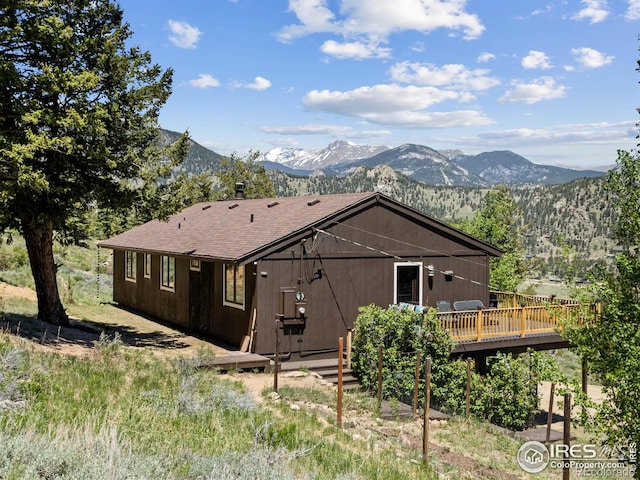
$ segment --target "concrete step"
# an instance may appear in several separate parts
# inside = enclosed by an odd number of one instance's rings
[[[336,376],[336,378],[338,374],[338,370],[337,368],[333,368],[331,369],[324,369],[312,370],[316,373],[320,375],[324,378],[325,377],[329,377]],[[350,375],[353,373],[352,369],[343,368],[343,376]]]
[[[335,359],[308,360],[289,362],[283,362],[281,365],[281,371],[288,371],[304,369],[311,371],[321,376],[323,380],[336,384],[338,381],[338,360],[334,358]],[[353,373],[352,369],[343,368],[343,390],[355,390],[361,388],[357,378]]]

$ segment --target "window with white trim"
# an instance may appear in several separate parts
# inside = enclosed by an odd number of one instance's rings
[[[225,264],[224,267],[224,304],[238,308],[244,308],[244,266],[233,264]]]
[[[127,281],[136,282],[136,252],[132,251],[125,251],[125,278]]]
[[[169,291],[175,291],[175,257],[162,255],[161,258],[161,289]]]
[[[148,278],[147,279],[151,278],[151,261],[152,255],[149,253],[145,253],[143,259],[143,266],[144,278]]]
[[[200,259],[190,259],[190,270],[193,271],[198,271],[198,273],[201,269],[201,263]]]
[[[423,266],[422,262],[398,262],[394,264],[394,304],[406,303],[422,305]]]

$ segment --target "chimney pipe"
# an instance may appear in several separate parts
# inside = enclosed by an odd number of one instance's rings
[[[244,190],[245,186],[243,182],[236,182],[235,185],[235,194],[234,198],[237,200],[245,199],[244,194]]]

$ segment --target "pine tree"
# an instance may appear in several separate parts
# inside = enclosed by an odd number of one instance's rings
[[[186,151],[186,135],[168,149],[161,149],[157,120],[160,109],[170,95],[172,72],[153,64],[149,53],[125,45],[132,33],[123,20],[123,12],[113,0],[4,0],[0,9],[0,212],[0,229],[17,228],[25,239],[36,287],[39,319],[56,324],[66,324],[68,319],[61,302],[56,280],[56,267],[52,250],[54,233],[67,230],[72,222],[96,206],[115,208],[144,202],[145,194],[158,201],[157,179],[178,163]]]

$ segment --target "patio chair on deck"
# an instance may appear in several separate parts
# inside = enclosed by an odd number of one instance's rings
[[[458,324],[458,320],[456,316],[452,314],[447,315],[441,315],[440,317],[446,325],[453,330],[455,328],[457,331]],[[447,300],[436,301],[436,307],[438,312],[451,312],[453,311],[451,307],[451,302]]]
[[[437,311],[440,312],[448,312],[452,311],[451,305],[450,301],[446,300],[436,301]]]

